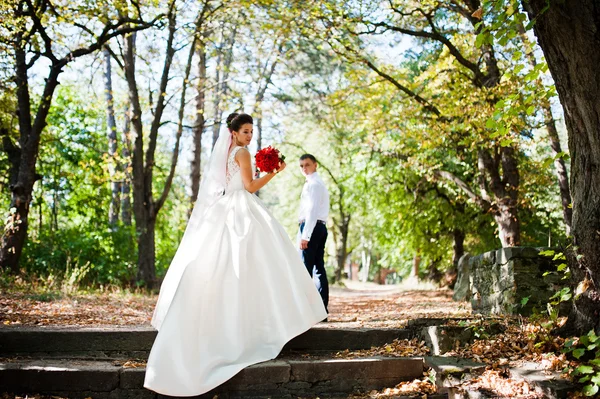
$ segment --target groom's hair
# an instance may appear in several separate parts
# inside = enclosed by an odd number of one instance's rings
[[[248,123],[253,124],[253,119],[250,115],[243,113],[231,113],[227,118],[226,122],[228,128],[232,131],[239,131],[242,125]]]
[[[310,159],[312,162],[317,163],[317,161],[315,157],[311,154],[302,154],[304,155],[300,156],[300,161],[308,159]]]

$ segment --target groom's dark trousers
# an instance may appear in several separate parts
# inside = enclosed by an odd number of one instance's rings
[[[302,250],[302,255],[303,261],[311,277],[314,281],[316,273],[317,280],[316,284],[326,309],[328,311],[329,291],[328,282],[324,262],[325,244],[327,239],[328,233],[325,223],[318,221],[311,236],[307,249]],[[304,222],[300,224],[300,232],[302,233],[304,226]]]

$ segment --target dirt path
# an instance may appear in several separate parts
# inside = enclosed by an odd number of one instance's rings
[[[138,326],[149,325],[157,296],[122,292],[82,293],[68,295],[57,293],[0,292],[0,323],[4,325],[42,325],[81,326],[133,325]],[[471,314],[470,306],[452,301],[451,296],[452,292],[448,290],[416,290],[408,291],[402,286],[382,286],[371,283],[347,282],[347,288],[332,287],[330,297],[330,311],[329,322],[321,324],[329,328],[384,327],[402,327],[409,319],[437,317],[467,317]]]

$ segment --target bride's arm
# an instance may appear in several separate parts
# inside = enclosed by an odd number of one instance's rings
[[[251,161],[251,155],[247,149],[243,148],[235,154],[235,158],[240,167],[240,171],[243,183],[246,190],[251,193],[254,193],[259,190],[269,182],[274,177],[276,173],[268,173],[257,179],[253,179],[253,173]],[[281,171],[286,167],[284,162],[278,170],[279,173]]]

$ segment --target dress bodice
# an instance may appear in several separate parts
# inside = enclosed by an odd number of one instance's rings
[[[226,193],[229,192],[243,189],[244,188],[240,173],[240,167],[235,160],[235,156],[239,150],[244,147],[237,146],[232,149],[230,153],[227,161],[226,182]]]

